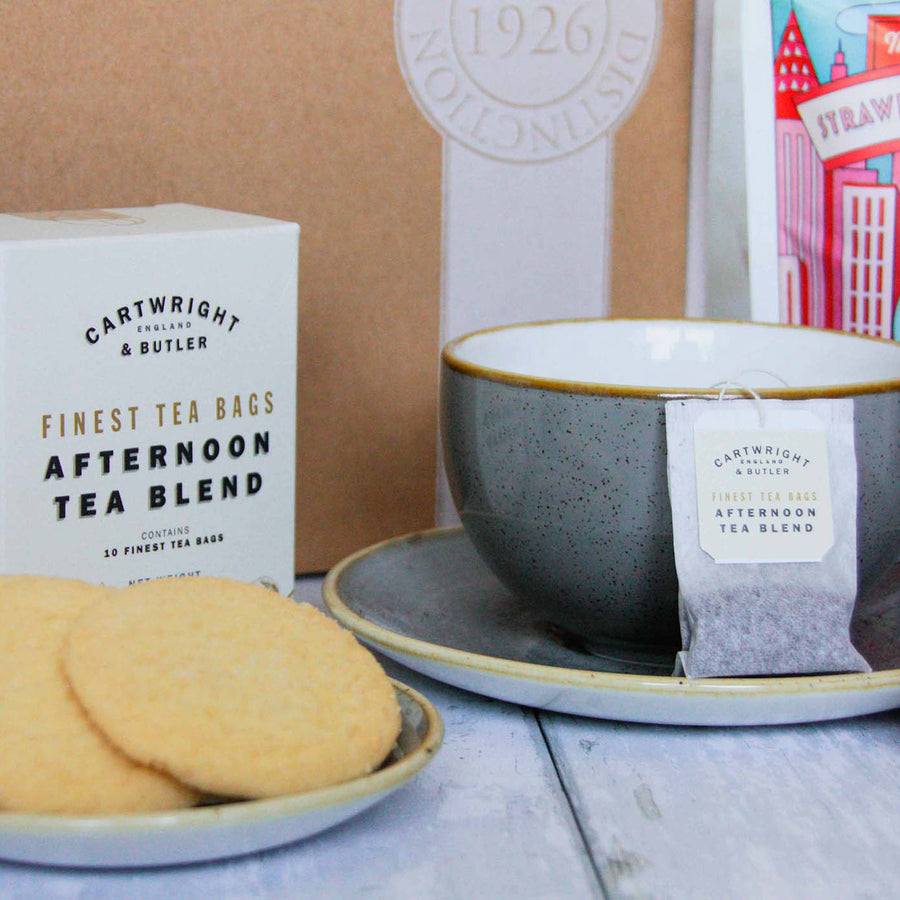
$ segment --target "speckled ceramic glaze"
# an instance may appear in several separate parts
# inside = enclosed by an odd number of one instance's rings
[[[741,323],[593,320],[509,327],[459,339],[445,347],[442,364],[442,429],[447,473],[461,520],[479,553],[504,583],[526,602],[539,605],[551,619],[583,638],[675,646],[679,641],[676,580],[666,468],[665,401],[674,397],[718,395],[711,386],[747,370],[779,371],[794,388],[773,388],[763,375],[743,377],[762,397],[795,398],[854,396],[859,483],[858,528],[861,584],[866,585],[888,568],[900,550],[900,345],[830,332]],[[543,341],[560,343],[555,333],[562,326],[572,333],[571,348],[543,352]],[[494,335],[514,343],[517,332],[530,332],[520,348],[492,350]],[[878,359],[854,377],[854,361],[864,354]],[[573,358],[587,351],[597,359],[584,366]],[[761,348],[775,346],[768,357]],[[573,357],[570,376],[566,356]],[[656,336],[644,341],[642,331]]]
[[[616,720],[666,725],[721,726],[775,725],[864,715],[900,706],[900,565],[874,591],[862,596],[853,623],[853,642],[871,665],[873,672],[782,677],[686,679],[672,676],[676,652],[653,653],[641,648],[617,646],[612,654],[589,653],[548,624],[542,612],[524,606],[486,567],[461,528],[446,528],[402,536],[358,551],[330,570],[323,587],[324,602],[338,621],[380,652],[429,677],[494,698],[551,711]]]

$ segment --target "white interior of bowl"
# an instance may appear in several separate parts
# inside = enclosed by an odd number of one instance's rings
[[[452,356],[471,365],[527,378],[668,389],[706,389],[728,381],[759,389],[808,388],[900,381],[900,343],[864,339],[839,332],[737,323],[679,320],[592,320],[540,324],[481,332],[462,339],[452,347]]]

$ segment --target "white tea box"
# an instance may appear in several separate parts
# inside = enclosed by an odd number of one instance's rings
[[[120,586],[152,578],[181,575],[217,575],[265,583],[286,594],[293,590],[298,225],[288,222],[180,204],[142,208],[0,215],[0,572],[55,575]]]

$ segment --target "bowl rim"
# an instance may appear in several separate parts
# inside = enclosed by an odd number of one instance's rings
[[[520,329],[578,323],[695,324],[730,327],[771,328],[822,334],[849,340],[863,340],[894,347],[900,354],[900,342],[874,336],[808,326],[731,319],[691,318],[607,317],[590,317],[551,319],[508,324],[471,331],[447,342],[441,352],[443,365],[464,375],[514,386],[553,392],[615,397],[628,397],[646,399],[671,399],[697,397],[714,397],[720,394],[720,388],[682,388],[609,384],[601,382],[587,382],[527,375],[490,367],[463,359],[458,354],[458,348],[469,339],[486,334]],[[900,391],[900,374],[897,378],[846,384],[828,384],[790,388],[780,387],[754,389],[754,393],[765,399],[803,400],[807,399],[847,397]],[[730,386],[724,393],[733,396],[750,396],[751,391]]]

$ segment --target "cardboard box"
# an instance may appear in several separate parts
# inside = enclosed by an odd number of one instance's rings
[[[346,0],[339,4],[201,0],[197,3],[65,0],[54,4],[5,4],[4,114],[0,121],[6,156],[0,182],[0,210],[141,205],[180,200],[298,221],[304,226],[300,279],[298,500],[297,570],[321,570],[367,542],[431,525],[435,519],[437,362],[441,341],[472,326],[526,318],[583,315],[679,315],[683,309],[686,273],[694,21],[691,0],[611,0],[607,3],[478,3],[454,19],[452,2]],[[478,117],[494,115],[494,145],[515,143],[509,117],[515,107],[536,113],[523,127],[539,153],[511,158],[479,144]],[[420,64],[445,52],[457,92],[450,102],[448,74]],[[470,30],[452,35],[452,21]]]
[[[121,586],[155,577],[185,574],[221,575],[269,584],[286,594],[294,588],[293,552],[296,355],[297,225],[179,204],[155,207],[0,216],[0,432],[4,435],[0,466],[0,571],[56,575]]]

